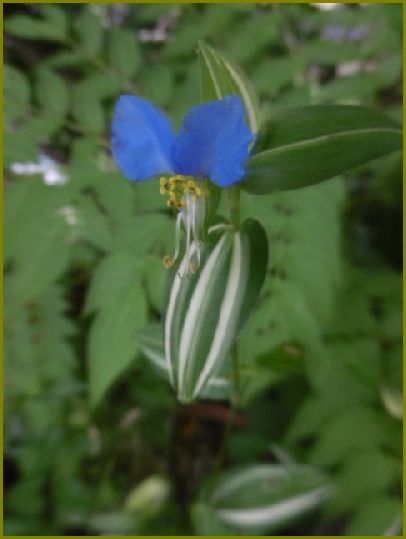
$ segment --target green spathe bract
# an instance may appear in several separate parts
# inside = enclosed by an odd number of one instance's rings
[[[258,132],[260,125],[260,114],[257,96],[254,89],[238,66],[223,54],[201,41],[199,44],[200,60],[201,86],[201,93],[202,101],[206,101],[214,99],[219,99],[228,95],[239,95],[245,108],[247,120],[251,130],[254,134]]]
[[[250,219],[244,222],[239,232],[228,225],[220,224],[209,229],[208,240],[203,253],[201,265],[197,273],[186,275],[188,257],[184,257],[174,273],[169,292],[164,324],[164,334],[165,356],[170,379],[181,401],[189,402],[199,396],[212,376],[216,374],[223,365],[232,343],[258,296],[264,280],[268,261],[267,238],[259,222]],[[193,243],[191,249],[196,248]]]
[[[157,373],[157,374],[166,379],[169,379],[168,365],[165,360],[164,341],[163,333],[161,324],[155,323],[148,326],[138,333],[138,340],[142,351]],[[231,394],[231,382],[221,371],[219,374],[210,378],[199,397],[215,400],[220,400],[229,399]],[[227,363],[227,357],[224,362]]]

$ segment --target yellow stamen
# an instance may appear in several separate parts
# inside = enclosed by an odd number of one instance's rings
[[[173,265],[174,261],[171,256],[167,255],[165,255],[163,259],[164,266],[168,269]]]
[[[164,195],[169,192],[170,188],[169,180],[166,178],[165,177],[161,177],[160,180],[160,194]]]
[[[186,203],[185,204],[185,200],[186,199],[182,198],[176,201],[176,207],[179,209],[185,207]]]

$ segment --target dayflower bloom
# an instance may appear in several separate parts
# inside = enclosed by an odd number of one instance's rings
[[[165,175],[160,178],[160,193],[170,195],[166,205],[176,207],[178,211],[175,255],[164,259],[167,268],[174,263],[179,253],[179,237],[180,227],[183,221],[186,234],[186,253],[188,253],[193,238],[197,246],[196,261],[190,260],[190,270],[199,264],[200,251],[199,246],[199,235],[204,225],[206,197],[210,195],[210,184],[208,180],[221,187],[228,187],[240,181],[245,174],[244,163],[247,159],[253,135],[246,123],[244,116],[244,109],[238,96],[229,96],[192,107],[184,118],[180,131],[176,136],[169,122],[162,112],[149,102],[136,96],[124,95],[117,100],[112,124],[111,139],[112,155],[119,169],[130,180],[146,180],[158,175]]]

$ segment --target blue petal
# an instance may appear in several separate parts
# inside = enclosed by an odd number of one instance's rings
[[[239,97],[235,96],[229,96],[219,100],[208,102],[198,106],[192,107],[184,119],[181,130],[174,144],[173,157],[175,171],[180,174],[189,174],[198,177],[209,176],[212,181],[220,186],[229,186],[239,181],[243,176],[245,172],[243,165],[248,156],[250,143],[253,139],[253,135],[246,123],[244,117],[244,110]]]
[[[149,102],[136,96],[124,95],[117,100],[112,123],[111,138],[111,148],[113,157],[119,169],[129,180],[144,180],[158,174],[172,171],[170,157],[174,136],[170,124],[163,114]]]

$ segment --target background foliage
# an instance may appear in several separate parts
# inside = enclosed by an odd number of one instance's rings
[[[139,184],[126,181],[115,168],[108,153],[109,124],[115,99],[122,93],[136,93],[159,104],[178,123],[188,107],[199,102],[198,40],[202,38],[226,53],[244,69],[259,94],[265,127],[279,109],[294,105],[338,103],[372,105],[401,122],[401,6],[396,4],[342,5],[327,11],[310,4],[262,5],[236,4],[119,4],[103,5],[5,4],[4,132],[5,436],[5,533],[10,535],[173,534],[230,534],[220,522],[207,531],[207,509],[201,487],[220,451],[224,451],[226,468],[253,462],[309,464],[327,476],[334,485],[334,493],[321,508],[300,520],[288,520],[277,527],[278,533],[289,535],[358,534],[396,534],[400,532],[401,462],[401,155],[397,153],[317,186],[261,197],[243,194],[243,216],[258,218],[267,230],[271,253],[267,281],[256,309],[239,340],[241,404],[225,449],[222,442],[229,409],[226,400],[207,400],[180,407],[165,380],[147,358],[140,330],[160,319],[165,275],[161,257],[173,248],[173,221],[154,182]],[[266,127],[259,139],[266,149]]]

